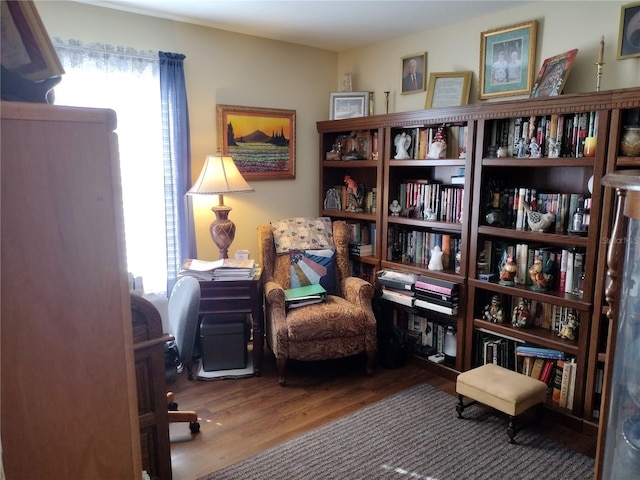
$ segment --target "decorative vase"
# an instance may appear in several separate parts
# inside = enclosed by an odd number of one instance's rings
[[[640,156],[640,126],[624,126],[620,144],[620,150],[622,155],[627,156]]]

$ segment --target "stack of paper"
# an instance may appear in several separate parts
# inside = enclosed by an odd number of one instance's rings
[[[285,302],[286,308],[296,308],[304,306],[324,302],[327,297],[327,291],[319,284],[315,284],[284,290]]]
[[[253,278],[256,272],[255,259],[238,260],[234,259],[221,259],[214,261],[206,261],[195,259],[189,259],[184,262],[180,275],[190,275],[202,280],[212,281],[213,280],[247,280]]]

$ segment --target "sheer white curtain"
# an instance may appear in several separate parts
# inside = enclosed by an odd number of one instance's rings
[[[55,104],[88,107],[111,108],[116,112],[124,211],[127,260],[128,269],[133,275],[143,277],[146,292],[166,292],[167,277],[166,262],[166,236],[165,231],[162,130],[158,52],[136,50],[108,45],[91,44],[83,45],[77,41],[64,42],[54,38],[55,47],[66,72],[61,82],[55,89]]]

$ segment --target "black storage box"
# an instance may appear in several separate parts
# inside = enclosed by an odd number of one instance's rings
[[[247,348],[250,333],[247,315],[241,314],[234,315],[210,315],[203,318],[200,328],[200,343],[203,371],[211,371],[235,369],[246,369],[248,359]]]

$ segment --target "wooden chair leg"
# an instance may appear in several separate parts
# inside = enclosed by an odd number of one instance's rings
[[[463,395],[459,394],[458,397],[458,401],[456,405],[457,418],[464,418],[462,414],[464,410],[465,406],[463,400]]]
[[[518,444],[515,440],[516,431],[515,422],[515,417],[510,415],[509,418],[509,423],[507,428],[507,432],[509,439],[509,443],[512,444]]]
[[[287,358],[285,357],[277,357],[276,360],[277,368],[279,379],[278,379],[280,386],[285,386],[286,384],[286,372]]]

